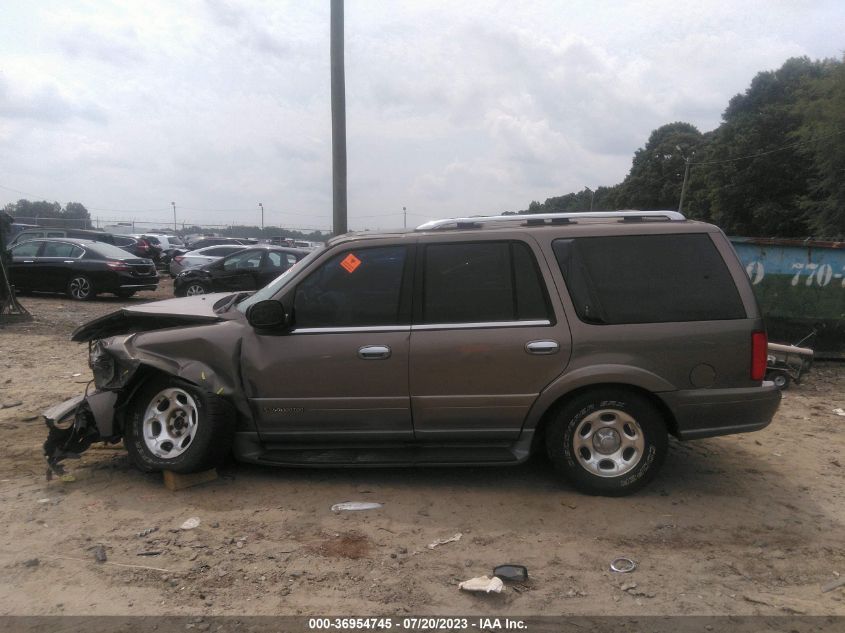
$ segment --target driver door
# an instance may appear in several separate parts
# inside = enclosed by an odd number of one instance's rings
[[[411,279],[413,268],[413,246],[386,246],[347,249],[318,263],[282,301],[292,310],[293,328],[284,332],[266,333],[251,330],[243,338],[242,368],[258,429],[264,441],[286,438],[332,440],[413,440],[408,378],[409,358]]]

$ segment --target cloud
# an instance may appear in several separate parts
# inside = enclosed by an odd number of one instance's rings
[[[126,26],[115,29],[111,32],[104,32],[104,27],[96,28],[90,23],[72,25],[59,39],[58,44],[63,52],[73,58],[90,58],[94,60],[119,66],[131,65],[140,62],[145,58],[140,46],[140,42],[136,30]]]
[[[205,0],[205,5],[213,19],[218,25],[236,32],[240,43],[256,53],[276,57],[289,57],[294,49],[285,41],[269,29],[267,16],[262,16],[254,9],[248,9],[245,5],[232,3],[226,0]]]
[[[62,94],[60,90],[54,85],[41,85],[28,90],[15,90],[7,79],[0,77],[0,119],[26,119],[55,124],[61,123],[75,118],[82,119],[98,123],[105,123],[107,119],[104,109],[93,103],[75,99]]]

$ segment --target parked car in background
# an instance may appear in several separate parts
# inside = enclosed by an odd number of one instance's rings
[[[174,280],[174,292],[176,296],[189,296],[214,292],[256,290],[264,286],[290,268],[307,255],[308,251],[283,247],[258,245],[227,256],[217,261],[181,272]]]
[[[145,238],[156,241],[161,249],[161,263],[165,264],[169,264],[176,251],[184,249],[185,245],[182,239],[175,235],[169,234],[150,233],[144,235]]]
[[[141,258],[146,258],[154,260],[159,255],[159,250],[155,247],[147,240],[141,237],[134,237],[126,235],[113,235],[115,245]]]
[[[294,245],[294,239],[280,236],[276,236],[268,238],[263,242],[272,245],[291,247]]]
[[[59,227],[38,227],[20,231],[9,244],[9,247],[30,240],[44,238],[69,238],[90,240],[112,244],[114,243],[114,237],[112,234],[99,231],[76,229],[70,229]]]
[[[220,259],[223,257],[247,248],[249,246],[241,245],[220,245],[207,247],[177,255],[173,257],[169,264],[169,269],[171,277],[175,277],[184,270],[211,263]]]
[[[182,255],[188,252],[211,246],[222,245],[245,245],[250,246],[258,244],[257,240],[250,238],[209,237],[201,237],[203,238],[188,242],[182,247],[174,250],[173,256]]]
[[[258,240],[251,238],[216,237],[205,237],[198,240],[190,242],[186,246],[193,250],[209,246],[227,244],[256,245]]]
[[[22,231],[29,229],[37,229],[39,226],[29,224],[13,222],[10,228],[10,232],[7,237],[9,240]]]
[[[142,290],[155,290],[159,279],[153,263],[150,259],[136,257],[130,253],[114,245],[96,241],[67,238],[30,240],[13,246],[9,252],[12,261],[9,268],[10,281],[20,291],[64,292],[76,300],[90,300],[100,293],[112,293],[120,297],[127,298]]]

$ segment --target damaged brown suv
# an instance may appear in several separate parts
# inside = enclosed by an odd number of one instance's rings
[[[745,272],[721,230],[671,212],[618,212],[464,218],[431,222],[406,232],[340,235],[256,293],[204,295],[129,307],[86,324],[73,334],[74,341],[88,341],[96,391],[45,412],[51,432],[44,449],[52,469],[61,472],[61,460],[97,441],[124,441],[134,464],[143,469],[188,472],[211,468],[230,453],[246,462],[303,466],[500,465],[520,463],[543,452],[572,484],[586,492],[622,496],[641,487],[655,476],[665,458],[669,434],[685,440],[758,430],[770,423],[779,403],[779,391],[764,379],[767,343],[763,322]]]

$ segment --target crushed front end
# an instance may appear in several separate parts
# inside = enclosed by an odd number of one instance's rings
[[[89,393],[90,383],[84,394],[71,398],[44,411],[42,415],[49,430],[43,449],[47,465],[47,480],[51,479],[53,475],[64,476],[66,472],[61,462],[67,459],[76,459],[95,442],[118,443],[122,436],[115,422],[116,408],[121,390],[129,383],[138,367],[138,363],[120,361],[108,351],[109,345],[115,339],[100,339],[89,342],[89,366],[93,372],[95,389]]]

